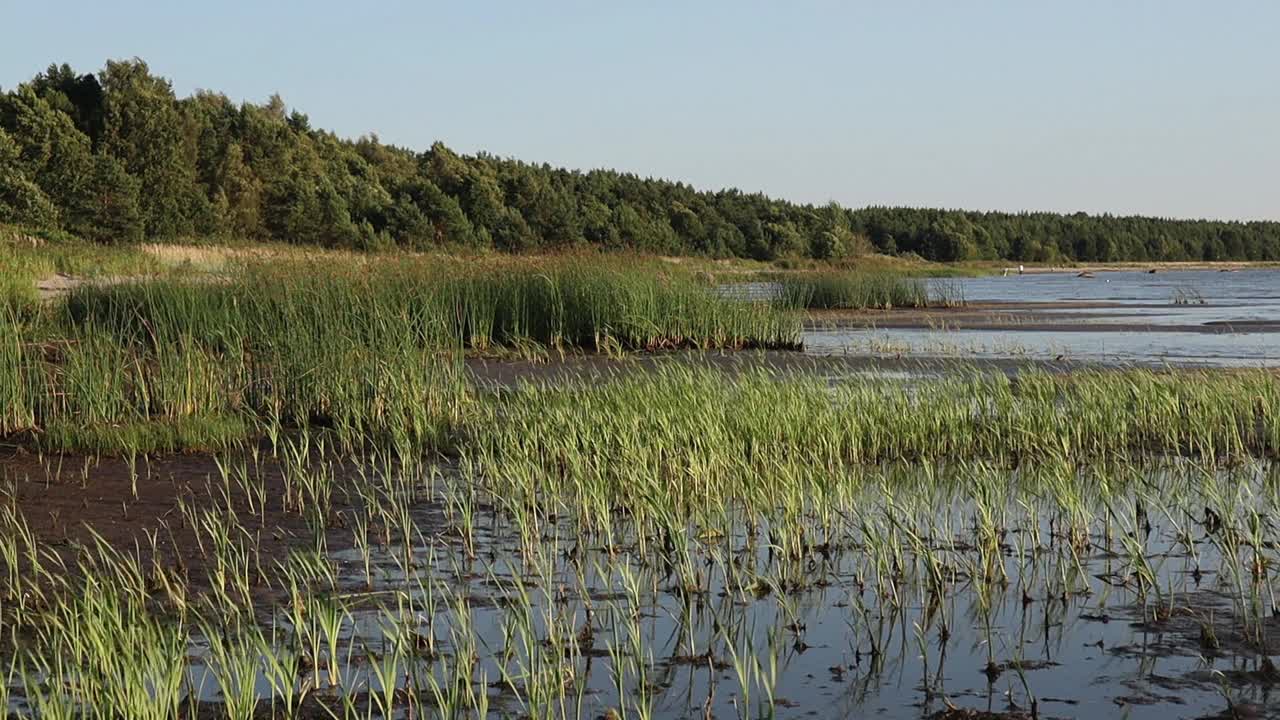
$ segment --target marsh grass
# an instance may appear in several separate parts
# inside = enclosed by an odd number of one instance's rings
[[[57,273],[85,277],[100,277],[122,275],[146,275],[159,270],[162,266],[153,256],[137,246],[109,246],[83,242],[56,232],[29,231],[17,227],[0,224],[0,248],[5,252],[0,257],[0,277],[16,275],[31,279],[43,277]]]
[[[5,312],[23,316],[33,315],[38,312],[39,296],[36,286],[32,279],[16,272],[4,272],[0,269],[0,312]]]
[[[0,308],[0,399],[0,436],[32,429],[37,422],[37,407],[46,395],[38,374],[34,370],[38,365],[34,350],[24,341],[23,325],[14,312]]]
[[[570,259],[466,264],[454,259],[372,258],[349,262],[273,258],[264,262],[250,256],[221,276],[196,279],[169,276],[107,285],[82,285],[70,291],[64,304],[32,323],[11,310],[0,315],[0,433],[35,432],[46,449],[104,449],[117,438],[124,452],[224,447],[255,424],[330,428],[348,448],[367,442],[446,450],[470,392],[461,367],[462,354],[514,353],[533,358],[576,351],[614,353],[688,348],[799,347],[799,321],[795,315],[763,303],[734,302],[714,295],[690,274],[653,265]]]
[[[177,419],[154,419],[87,425],[79,421],[55,420],[34,437],[34,446],[46,452],[63,452],[113,455],[125,452],[136,454],[189,452],[211,452],[228,449],[254,436],[255,425],[241,416],[229,415],[202,415]]]
[[[428,264],[414,260],[375,259],[352,268],[325,261],[252,263],[222,283],[154,282],[80,289],[72,294],[67,305],[73,323],[95,322],[123,340],[159,343],[186,335],[211,348],[233,336],[282,340],[310,333],[322,340],[336,336],[375,347],[398,341],[418,348],[484,350],[533,342],[552,348],[603,351],[615,346],[623,349],[797,347],[799,327],[796,317],[763,304],[732,302],[707,291],[691,274],[646,266],[628,267],[613,261],[586,262],[579,259],[469,266],[454,261]]]
[[[781,287],[782,302],[785,306],[812,309],[882,309],[926,307],[929,301],[926,284],[923,280],[879,273],[843,272],[807,272],[781,275],[777,279]]]
[[[814,608],[838,614],[845,626],[849,660],[831,669],[876,687],[907,652],[925,663],[926,707],[949,675],[984,669],[945,667],[948,653],[979,655],[991,678],[1012,669],[1021,687],[999,701],[1035,703],[1036,675],[1022,672],[1024,639],[1071,625],[1081,603],[1134,604],[1143,623],[1162,623],[1195,610],[1187,599],[1202,570],[1231,608],[1197,620],[1215,636],[1260,639],[1275,579],[1278,475],[1266,464],[1280,456],[1280,389],[1270,372],[1124,371],[1018,375],[970,373],[908,383],[658,363],[657,371],[480,389],[466,379],[461,356],[529,343],[558,351],[734,346],[790,336],[794,316],[757,305],[719,302],[683,275],[504,262],[478,269],[401,267],[376,261],[341,269],[322,264],[251,266],[222,280],[78,288],[59,317],[0,316],[0,433],[31,433],[38,449],[124,450],[137,501],[140,453],[225,446],[209,470],[201,503],[183,492],[135,542],[74,541],[54,517],[46,538],[22,514],[23,491],[39,481],[3,477],[0,503],[0,662],[10,687],[39,718],[221,716],[468,717],[515,713],[533,718],[654,717],[673,706],[668,678],[683,668],[708,676],[706,698],[679,698],[680,713],[702,702],[704,717],[772,717],[787,677],[806,670],[795,658],[817,641]],[[218,701],[196,709],[191,678],[203,678]],[[72,472],[87,489],[95,471],[88,457]],[[62,458],[49,454],[40,465],[61,480]],[[279,557],[267,556],[268,539],[288,544]],[[292,530],[270,527],[267,517],[287,517]]]
[[[322,433],[282,439],[275,459],[299,486],[295,495],[265,501],[333,529],[334,515],[316,508],[349,494],[368,520],[343,528],[363,535],[376,569],[353,569],[323,548],[298,548],[281,558],[257,557],[264,530],[242,508],[257,460],[241,450],[219,458],[212,500],[203,507],[181,502],[177,517],[194,530],[201,570],[171,572],[152,548],[45,544],[10,504],[0,504],[0,559],[8,569],[0,616],[17,637],[0,646],[28,681],[14,690],[42,717],[114,717],[95,709],[103,696],[128,717],[164,717],[196,711],[182,699],[191,691],[208,698],[199,715],[368,718],[419,712],[425,717],[526,716],[535,718],[668,717],[703,703],[704,716],[768,717],[805,667],[797,658],[809,641],[849,645],[850,660],[834,670],[878,682],[910,654],[925,663],[928,691],[945,695],[944,675],[981,672],[984,666],[947,665],[947,653],[981,657],[1001,698],[1000,673],[1012,671],[1021,687],[1010,700],[1034,702],[1038,676],[1023,672],[1022,644],[1074,613],[1136,601],[1145,623],[1166,622],[1191,587],[1187,573],[1163,567],[1161,533],[1142,535],[1142,517],[1183,518],[1203,505],[1224,519],[1207,529],[1205,570],[1221,578],[1214,588],[1236,600],[1235,621],[1256,628],[1270,579],[1249,569],[1274,557],[1275,480],[1241,457],[1226,469],[1196,460],[1098,465],[1093,457],[1040,456],[1016,469],[997,461],[876,463],[804,448],[835,425],[802,431],[799,413],[831,405],[841,391],[814,382],[788,417],[791,377],[742,378],[733,409],[782,419],[734,424],[735,413],[691,412],[731,378],[687,370],[656,378],[672,388],[651,411],[629,402],[658,383],[585,383],[557,398],[550,387],[524,387],[495,400],[488,422],[507,416],[492,446],[468,437],[475,467],[446,478],[433,465],[406,463],[383,449],[353,457],[326,449]],[[721,678],[687,698],[663,679],[682,667]],[[816,602],[849,623],[846,638],[812,635]],[[1074,390],[1054,377],[1029,388],[1062,403]],[[446,526],[421,531],[421,504],[446,508]],[[621,417],[616,425],[596,431],[585,420],[606,407]],[[564,431],[554,443],[517,432],[517,428]],[[750,457],[720,460],[720,447],[749,448]],[[535,425],[535,406],[549,413],[546,425]],[[663,445],[690,430],[701,431],[666,449]],[[1222,619],[1203,621],[1225,638]],[[1066,541],[1078,529],[1087,542]]]
[[[531,487],[514,489],[533,497],[602,490],[610,495],[606,504],[645,508],[649,495],[662,498],[656,505],[684,509],[717,507],[727,496],[751,498],[769,508],[785,500],[760,483],[739,483],[788,467],[815,479],[861,465],[885,462],[989,459],[1008,466],[1048,460],[1110,464],[1150,456],[1190,456],[1212,464],[1239,462],[1250,457],[1274,458],[1280,451],[1280,385],[1265,371],[1232,373],[1119,371],[1060,376],[1027,372],[1012,380],[1002,375],[979,375],[907,384],[862,380],[830,384],[822,378],[758,370],[732,375],[686,365],[605,383],[531,384],[494,394],[465,426],[464,456],[486,477],[519,478]],[[574,497],[565,504],[574,509],[597,507],[589,498]],[[689,480],[691,466],[702,482]]]
[[[777,274],[767,278],[779,285],[778,303],[783,307],[814,310],[844,310],[914,308],[963,305],[964,299],[958,283],[941,280],[931,280],[888,272],[846,271],[809,271]]]

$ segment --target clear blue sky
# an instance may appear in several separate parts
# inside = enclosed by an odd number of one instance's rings
[[[55,61],[96,72],[107,58],[142,57],[182,95],[201,87],[258,102],[277,92],[318,125],[352,137],[374,130],[383,140],[423,150],[436,138],[463,152],[479,151],[578,168],[610,167],[687,181],[704,189],[734,186],[800,201],[980,208],[1137,213],[1183,217],[1280,218],[1280,2],[1125,0],[875,2],[590,0],[578,2],[467,0],[455,2],[113,2],[0,0],[0,85],[10,88]]]

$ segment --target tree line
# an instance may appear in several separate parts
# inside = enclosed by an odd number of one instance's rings
[[[236,103],[219,93],[203,91],[178,99],[169,81],[153,74],[142,60],[109,61],[100,73],[79,74],[66,64],[56,65],[0,96],[0,222],[66,233],[102,243],[193,238],[272,241],[356,249],[465,247],[516,252],[560,249],[582,244],[655,253],[772,259],[783,257],[835,258],[865,253],[914,254],[933,260],[1005,259],[1030,261],[1207,260],[1280,260],[1280,223],[1192,220],[1076,214],[979,212],[957,210],[800,204],[736,190],[700,191],[685,184],[609,170],[575,171],[484,154],[460,155],[438,142],[423,153],[386,144],[372,134],[353,141],[311,126],[309,119],[274,96],[264,104]]]

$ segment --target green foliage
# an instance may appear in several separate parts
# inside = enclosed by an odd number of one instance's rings
[[[23,341],[22,327],[16,314],[4,306],[0,306],[0,395],[4,400],[0,405],[0,436],[31,429],[36,426],[37,405],[44,389],[38,381],[38,374],[32,371],[36,367],[33,350]],[[0,285],[0,293],[5,290]]]
[[[197,188],[186,127],[188,122],[180,110],[168,81],[151,75],[146,63],[136,59],[131,61],[109,61],[102,73],[104,129],[101,146],[104,152],[119,160],[130,174],[137,178],[148,191],[140,197],[142,213],[148,235],[160,238],[178,237],[195,231],[207,217],[208,197]]]
[[[92,162],[90,139],[77,129],[69,116],[58,111],[27,86],[22,86],[0,98],[0,126],[12,140],[14,146],[5,153],[16,157],[11,167],[38,186],[45,195],[68,215],[74,214],[78,199],[83,190]]]
[[[486,155],[462,156],[438,142],[422,153],[383,144],[373,135],[349,142],[312,127],[308,118],[275,95],[263,104],[235,103],[219,93],[203,92],[177,99],[168,80],[153,76],[144,61],[112,61],[95,77],[58,64],[0,98],[0,172],[0,220],[66,230],[102,242],[198,236],[362,249],[464,247],[519,252],[569,248],[584,244],[662,254],[689,254],[769,260],[808,257],[830,261],[868,253],[913,254],[935,261],[1002,259],[1039,262],[1141,260],[1280,260],[1280,223],[1201,221],[1040,213],[989,213],[928,209],[802,205],[732,190],[702,193],[686,185],[607,170],[579,172]]]
[[[483,264],[375,260],[353,268],[322,261],[284,262],[248,266],[241,275],[218,284],[166,280],[78,288],[69,295],[67,308],[75,326],[101,329],[125,343],[142,343],[161,351],[193,339],[200,346],[219,350],[251,341],[260,355],[284,343],[306,349],[303,355],[322,356],[353,338],[364,348],[410,348],[419,351],[518,349],[535,343],[549,348],[599,351],[674,348],[795,347],[798,343],[799,320],[791,313],[768,305],[739,302],[715,295],[688,274],[669,274],[633,261],[587,261],[571,259],[534,263],[511,261]]]
[[[43,450],[56,452],[103,453],[110,454],[125,451],[134,453],[209,452],[224,449],[253,436],[256,431],[254,426],[241,417],[209,415],[170,420],[166,419],[134,420],[121,423],[87,424],[78,420],[53,420],[37,438],[37,446]]]
[[[915,308],[928,306],[930,299],[926,284],[919,279],[902,277],[886,272],[851,272],[847,273],[827,272],[784,273],[775,279],[781,286],[781,302],[788,307],[816,309],[862,309],[871,308],[884,309],[908,307]],[[939,304],[947,304],[950,299],[939,297]]]
[[[151,451],[218,447],[253,432],[245,427],[273,423],[292,428],[327,427],[347,446],[371,442],[418,449],[448,449],[459,414],[470,396],[459,351],[533,357],[577,349],[606,352],[676,348],[794,347],[800,342],[797,315],[768,305],[730,301],[696,283],[692,274],[671,274],[633,259],[584,262],[575,259],[533,263],[521,260],[482,263],[398,258],[354,263],[275,260],[249,266],[218,283],[164,279],[78,286],[34,324],[0,308],[0,435],[33,434],[44,449]]]
[[[133,242],[142,240],[144,236],[144,221],[142,181],[128,173],[120,161],[110,155],[98,154],[93,157],[88,181],[75,201],[73,229],[83,237],[100,243]]]
[[[4,131],[0,129],[0,223],[20,224],[37,226],[54,227],[58,225],[58,210],[53,202],[38,185],[27,177],[18,163],[19,153],[17,145]]]
[[[35,92],[53,107],[71,117],[76,127],[95,143],[101,138],[103,126],[103,90],[94,74],[77,75],[68,64],[59,65],[53,64],[43,73],[33,78],[31,85]]]
[[[1233,463],[1249,457],[1273,457],[1280,448],[1280,388],[1267,371],[1160,373],[1137,370],[1087,372],[1060,376],[1028,372],[1012,380],[999,373],[901,383],[853,378],[833,385],[828,378],[758,369],[731,375],[711,368],[678,365],[602,383],[595,381],[526,383],[483,405],[471,421],[468,453],[480,477],[522,478],[538,485],[531,497],[557,497],[580,488],[607,487],[614,504],[639,514],[655,487],[669,490],[672,503],[682,509],[723,507],[723,498],[767,497],[773,488],[755,481],[782,467],[808,468],[828,483],[850,466],[887,462],[991,459],[1002,464],[1031,466],[1062,460],[1124,463],[1158,455],[1197,457],[1208,463]],[[633,468],[643,468],[645,478],[637,483]]]

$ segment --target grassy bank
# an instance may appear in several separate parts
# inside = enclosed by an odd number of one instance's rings
[[[109,248],[55,236],[33,235],[10,226],[0,225],[0,310],[29,316],[36,313],[42,296],[37,287],[40,282],[60,275],[88,279],[125,275],[141,275],[158,271],[162,264],[139,247]]]
[[[467,380],[460,360],[467,355],[542,359],[573,352],[612,354],[673,349],[796,348],[800,341],[800,308],[911,307],[955,301],[945,295],[930,295],[924,281],[890,273],[783,273],[780,302],[746,302],[717,295],[703,269],[651,258],[612,256],[540,258],[333,254],[320,257],[259,248],[209,254],[171,249],[135,257],[130,250],[103,266],[123,274],[152,270],[155,275],[71,288],[64,296],[27,311],[11,308],[0,312],[0,436],[49,450],[141,452],[216,449],[281,429],[325,429],[347,446],[372,444],[418,450],[451,450],[481,427],[503,429],[513,416],[507,408],[480,427],[496,401],[479,395]],[[805,456],[816,465],[961,455],[1001,459],[1035,457],[1060,446],[1065,454],[1116,455],[1123,449],[1209,456],[1274,453],[1274,392],[1265,374],[1159,374],[1123,372],[1058,379],[1029,375],[1013,385],[1001,378],[968,378],[907,388],[866,383],[841,384],[828,408],[826,387],[792,378],[779,385],[752,375],[740,386],[709,373],[630,381],[608,390],[631,398],[585,396],[580,422],[590,426],[592,415],[626,418],[610,406],[671,404],[664,415],[634,422],[687,424],[688,434],[722,433],[685,417],[703,405],[715,413],[744,402],[769,422],[809,415],[787,433],[806,440],[796,453],[839,446],[835,456]],[[28,255],[25,268],[73,268],[83,260],[46,247],[48,255]],[[550,404],[576,402],[583,390],[572,387],[542,393]],[[731,455],[747,455],[756,441],[735,435],[727,446]],[[574,429],[537,426],[530,434],[575,438]],[[681,400],[672,387],[699,401]],[[1217,403],[1202,394],[1213,387]]]
[[[1110,459],[1130,453],[1226,458],[1276,455],[1280,440],[1277,382],[1270,372],[1112,371],[1059,376],[1024,373],[1016,380],[981,374],[907,385],[861,380],[830,386],[817,378],[773,378],[765,369],[732,379],[711,370],[674,370],[607,383],[536,387],[490,397],[471,387],[460,360],[466,352],[517,353],[529,358],[564,351],[619,352],[679,347],[720,348],[787,346],[795,316],[765,305],[719,301],[692,281],[628,277],[552,267],[541,271],[442,272],[425,281],[419,270],[327,272],[305,265],[251,269],[227,282],[156,282],[76,289],[59,313],[33,321],[0,314],[0,434],[47,449],[136,452],[216,448],[278,428],[322,428],[350,447],[371,442],[408,449],[494,448],[501,441],[568,443],[607,455],[565,459],[595,467],[661,467],[662,458],[700,457],[711,437],[719,455],[702,458],[710,466],[756,458],[764,440],[781,437],[790,443],[769,458],[825,468],[891,460],[978,457],[1010,462],[1047,457]],[[634,427],[663,430],[661,438],[637,435],[631,448],[616,447]],[[560,457],[562,448],[529,448],[531,459]]]

